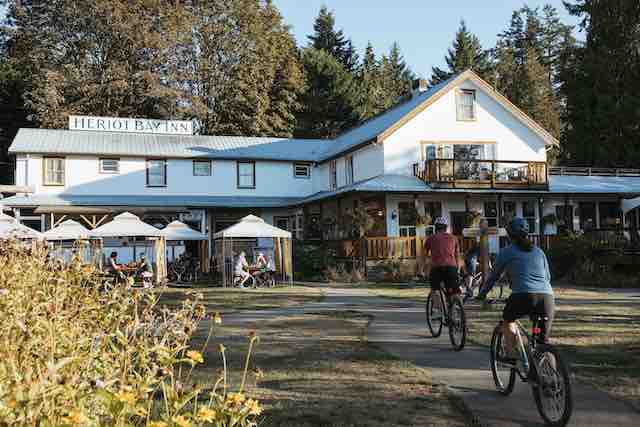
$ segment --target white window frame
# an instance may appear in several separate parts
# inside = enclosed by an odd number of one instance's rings
[[[99,161],[99,173],[102,174],[119,174],[120,172],[119,163],[120,165],[120,159],[118,158],[100,158]],[[115,162],[115,170],[109,170],[104,167],[105,165],[105,161],[110,161]]]
[[[345,156],[345,185],[350,185],[354,183],[354,172],[353,155],[349,155]]]
[[[43,158],[43,186],[64,186],[66,179],[66,158],[62,157],[48,156]],[[61,161],[61,168],[53,173],[61,175],[61,180],[49,179],[49,175],[50,167],[48,163],[50,161]]]
[[[211,160],[201,159],[194,159],[192,163],[192,168],[193,176],[212,176],[212,164]],[[208,167],[208,173],[203,174],[201,173],[196,173],[196,165],[198,164],[206,164]]]
[[[256,189],[256,161],[237,161],[237,189]],[[251,173],[249,174],[241,171],[241,166],[245,165],[251,165]],[[249,185],[241,183],[241,178],[245,178],[251,176],[251,184]]]
[[[477,119],[476,102],[476,91],[469,89],[459,89],[457,93],[456,100],[456,115],[458,121],[474,121]],[[471,104],[464,102],[468,100],[471,99]]]
[[[310,179],[311,177],[311,166],[310,164],[302,163],[294,163],[293,166],[293,172],[294,178],[299,179]],[[300,174],[301,171],[305,171],[304,173]]]
[[[337,189],[337,163],[335,159],[329,162],[329,184],[330,190],[334,190]]]
[[[146,183],[147,187],[167,187],[167,159],[146,159]],[[161,163],[162,179],[162,183],[160,184],[151,183],[151,177],[150,173],[151,169],[151,164],[157,162]]]

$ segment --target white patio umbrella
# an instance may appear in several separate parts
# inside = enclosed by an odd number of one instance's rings
[[[44,238],[43,234],[26,226],[19,223],[15,218],[0,212],[0,239],[8,239],[12,238],[23,239],[28,239],[43,240]]]
[[[44,236],[46,240],[60,241],[69,240],[80,240],[90,238],[90,231],[80,223],[71,219],[70,219],[63,222],[57,226],[45,232]]]
[[[248,215],[235,224],[215,234],[213,237],[217,239],[222,238],[291,238],[292,234],[289,232],[268,224],[262,219],[253,215]]]
[[[140,220],[138,216],[128,212],[123,213],[118,215],[111,221],[89,232],[91,236],[100,237],[119,237],[123,236],[138,237],[161,237],[161,230],[158,229]]]
[[[173,221],[160,231],[161,235],[165,237],[166,240],[170,241],[193,240],[206,240],[208,239],[207,235],[199,232],[191,228],[186,224],[179,221]]]

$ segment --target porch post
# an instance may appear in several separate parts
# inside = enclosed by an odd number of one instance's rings
[[[544,200],[542,196],[538,196],[538,209],[539,213],[538,215],[539,241],[539,245],[541,249],[543,245],[544,233],[544,226],[542,218],[543,218]]]
[[[497,221],[497,227],[500,228],[503,226],[503,214],[504,216],[503,209],[503,196],[500,192],[498,195],[497,202],[497,212],[498,216]]]

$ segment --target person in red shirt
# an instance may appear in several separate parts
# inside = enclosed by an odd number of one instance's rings
[[[448,223],[445,217],[437,217],[434,223],[436,233],[428,238],[425,243],[425,253],[430,254],[431,259],[430,285],[432,290],[440,290],[443,282],[449,294],[454,293],[460,293],[458,282],[459,254],[460,253],[458,239],[453,235],[447,232]],[[439,297],[434,300],[439,304]]]

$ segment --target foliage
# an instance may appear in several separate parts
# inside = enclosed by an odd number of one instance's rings
[[[335,58],[324,51],[308,48],[302,52],[302,62],[304,67],[306,84],[305,91],[301,97],[302,108],[297,115],[297,136],[307,138],[333,138],[339,133],[357,124],[358,118],[355,101],[355,96],[357,89],[353,78]]]
[[[430,84],[435,85],[450,78],[454,75],[462,72],[468,69],[472,69],[483,78],[487,80],[491,79],[492,68],[489,56],[489,52],[483,49],[479,40],[475,35],[468,30],[465,21],[462,20],[455,36],[452,47],[448,49],[448,53],[445,59],[447,66],[447,71],[437,67],[433,67]]]
[[[329,247],[325,242],[317,241],[319,242],[294,240],[294,268],[296,278],[310,280],[321,280],[324,275],[326,266],[335,265],[335,250]]]
[[[344,69],[348,72],[353,72],[358,62],[358,57],[351,40],[345,38],[343,31],[335,29],[335,17],[333,11],[329,11],[327,7],[323,5],[314,23],[314,34],[309,36],[309,46],[317,50],[322,50],[331,55],[339,62],[343,65]]]
[[[199,322],[205,319],[206,311],[198,302],[198,294],[177,309],[159,308],[156,294],[120,286],[112,287],[104,282],[98,272],[74,259],[66,268],[49,262],[44,249],[28,251],[17,243],[9,242],[0,247],[0,294],[0,423],[4,425],[183,426],[253,426],[261,412],[259,402],[245,397],[247,369],[237,392],[232,392],[227,380],[225,348],[220,345],[223,368],[213,388],[206,389],[192,382],[191,374],[195,367],[204,362],[202,354],[212,336],[213,328],[201,349],[190,349],[188,343]],[[245,368],[249,367],[249,357],[258,337],[251,335]],[[221,323],[220,315],[212,317],[212,324]]]
[[[346,228],[347,236],[352,238],[361,239],[368,235],[368,233],[375,227],[375,220],[369,212],[363,207],[361,206],[345,213],[344,223]]]
[[[562,93],[566,97],[565,126],[563,134],[563,157],[567,163],[587,165],[627,167],[636,167],[640,158],[640,146],[638,142],[640,135],[640,56],[640,31],[640,1],[611,1],[575,0],[567,3],[570,13],[581,19],[581,29],[586,33],[586,42],[564,52],[563,58]]]

